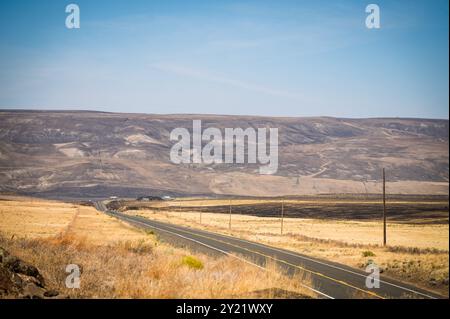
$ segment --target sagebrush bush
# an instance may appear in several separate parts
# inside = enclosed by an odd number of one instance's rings
[[[192,256],[184,256],[182,260],[182,264],[194,269],[203,269],[204,267],[203,263],[199,260],[196,258]]]
[[[375,253],[371,252],[373,251],[366,250],[368,251],[363,251],[362,254],[363,257],[372,257],[376,256]]]

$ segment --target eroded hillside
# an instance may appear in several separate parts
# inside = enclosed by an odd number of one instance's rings
[[[332,193],[376,193],[380,191],[380,173],[383,166],[388,173],[388,192],[402,194],[448,194],[449,160],[448,146],[449,120],[402,119],[277,118],[240,116],[189,115],[154,115],[89,112],[1,111],[0,116],[0,191],[74,197],[118,195],[123,196],[134,196],[151,194],[226,194],[263,196]],[[223,128],[274,127],[279,129],[279,169],[275,175],[263,176],[258,174],[259,164],[192,164],[174,165],[169,158],[169,151],[173,144],[168,137],[173,128],[182,127],[192,130],[192,119],[201,119],[203,128],[212,127]]]

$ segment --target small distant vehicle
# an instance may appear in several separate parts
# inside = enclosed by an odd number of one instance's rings
[[[157,196],[142,196],[137,198],[138,201],[155,201],[162,200],[162,198]]]
[[[118,199],[118,197],[116,196],[110,196],[109,198],[112,200]]]
[[[164,196],[161,198],[164,200],[172,200],[172,197],[170,196],[166,196],[168,195]]]

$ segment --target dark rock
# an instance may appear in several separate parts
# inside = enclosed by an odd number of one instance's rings
[[[0,248],[0,263],[3,263],[3,261],[8,255],[9,257],[9,253],[6,250],[1,247]]]
[[[44,279],[36,267],[11,255],[4,249],[0,247],[0,298],[23,298],[32,299],[55,298],[68,298],[65,296],[59,295],[59,292],[52,290],[47,290],[45,287],[45,283]]]
[[[7,269],[1,266],[0,267],[0,292],[7,292],[12,290],[13,289],[15,285],[11,277],[12,277],[12,273]]]
[[[24,285],[24,282],[20,276],[14,273],[12,273],[12,280],[14,284],[15,285],[20,287]]]
[[[22,298],[31,299],[43,299],[44,297],[45,290],[42,288],[32,283],[28,283],[24,288],[22,293],[20,297]]]
[[[3,263],[5,267],[6,267],[13,272],[36,278],[38,281],[38,285],[42,287],[45,285],[44,279],[42,275],[41,275],[36,267],[28,263],[21,260],[14,256],[9,255],[5,258]]]
[[[44,291],[44,296],[49,298],[58,296],[59,294],[59,292],[55,290],[49,290],[45,292]]]

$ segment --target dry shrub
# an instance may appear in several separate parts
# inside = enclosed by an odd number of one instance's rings
[[[141,255],[146,254],[150,254],[152,253],[154,248],[154,244],[150,242],[143,239],[138,239],[140,240],[131,241],[133,240],[121,241],[117,242],[115,245],[111,245],[109,246],[113,249],[120,249],[126,252],[132,252]]]
[[[39,269],[46,279],[48,286],[74,298],[238,298],[253,297],[262,298],[277,297],[273,292],[275,288],[282,288],[297,297],[311,297],[315,295],[302,285],[310,285],[308,277],[297,277],[293,280],[285,275],[274,265],[269,264],[266,271],[232,257],[215,258],[204,255],[191,256],[194,260],[202,262],[203,268],[183,266],[181,262],[186,255],[186,251],[172,248],[164,245],[152,246],[144,242],[121,242],[104,246],[91,245],[84,240],[70,235],[64,235],[49,239],[23,239],[13,240],[0,237],[0,245],[15,255],[33,264]],[[81,269],[81,289],[66,289],[65,284],[66,274],[65,269],[68,264],[78,264]]]
[[[363,222],[326,220],[298,219],[288,218],[284,220],[284,235],[280,236],[280,222],[278,218],[232,214],[232,230],[228,229],[229,214],[216,213],[203,213],[202,224],[198,222],[198,212],[186,209],[180,214],[174,206],[171,211],[166,210],[140,210],[139,215],[159,221],[189,226],[261,243],[315,257],[364,269],[369,258],[384,270],[383,274],[411,284],[431,290],[448,297],[449,267],[448,248],[448,225],[418,225],[403,223],[390,223],[388,231],[389,245],[385,247],[376,240],[371,240],[373,234],[379,234],[378,228],[381,224],[373,222]],[[205,200],[205,205],[214,201]],[[133,215],[136,213],[130,210],[129,214]]]
[[[364,257],[372,257],[376,256],[372,251],[368,250],[364,251],[362,253],[363,258]]]
[[[182,264],[194,269],[203,269],[204,267],[203,263],[199,260],[196,258],[192,256],[184,256],[182,260]]]
[[[416,254],[445,254],[449,252],[441,249],[431,248],[406,247],[402,246],[388,246],[384,248],[386,249],[385,250],[389,252],[399,253]]]

